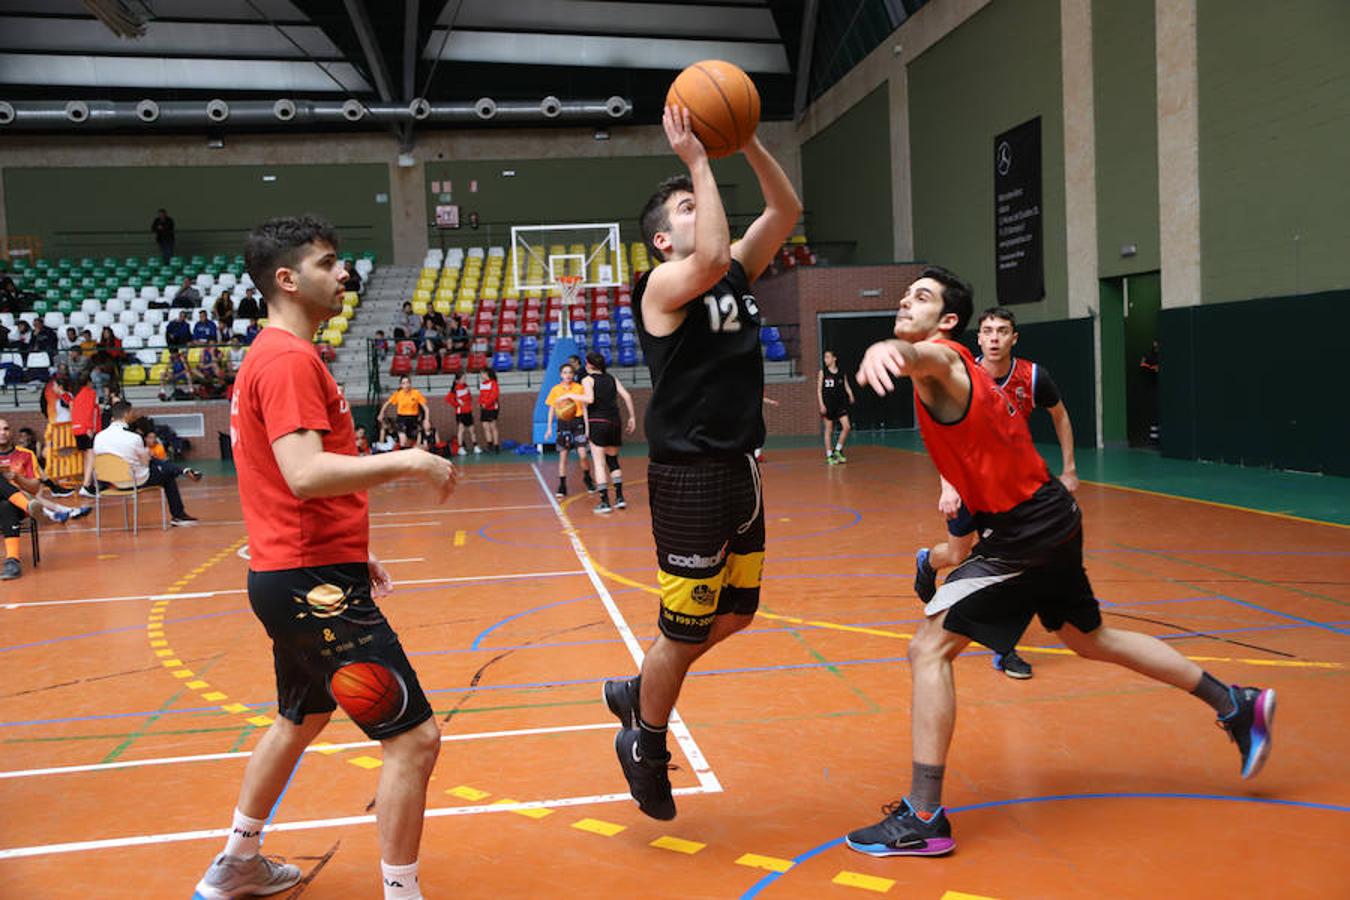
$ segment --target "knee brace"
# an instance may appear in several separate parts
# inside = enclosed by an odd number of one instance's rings
[[[606,454],[605,459],[607,469],[611,474],[622,469],[617,455],[610,455]]]

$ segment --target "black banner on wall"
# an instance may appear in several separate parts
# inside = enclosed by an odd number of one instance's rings
[[[1011,305],[1038,301],[1044,297],[1044,280],[1042,200],[1041,121],[1039,116],[997,136],[994,143],[996,293],[998,305]]]

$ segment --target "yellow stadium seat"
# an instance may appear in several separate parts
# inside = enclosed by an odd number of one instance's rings
[[[322,333],[323,340],[329,345],[335,348],[343,346],[343,337],[342,333],[335,329],[329,328]]]
[[[170,352],[167,348],[161,351],[159,361],[159,365],[167,365],[170,361]]]
[[[453,306],[451,298],[443,298],[439,297],[433,303],[432,308],[434,311],[443,315],[448,314],[452,311]]]
[[[412,303],[413,312],[419,315],[426,315],[428,308],[428,302],[424,299],[415,299]]]
[[[153,384],[159,384],[168,368],[166,364],[160,363],[151,367],[148,377],[148,381]]]
[[[434,278],[438,273],[438,269],[431,267],[425,267],[420,270],[420,279]]]
[[[472,314],[475,310],[475,301],[471,300],[461,300],[457,302],[454,308],[454,312],[461,315]]]
[[[188,349],[187,358],[188,364],[195,367],[200,363],[203,352],[203,348],[199,347],[193,347]]]
[[[349,291],[344,293],[343,301],[344,305],[348,305],[354,307],[358,306],[360,302],[359,294],[353,291]]]
[[[138,385],[143,384],[146,380],[147,374],[145,368],[140,365],[133,364],[124,367],[122,374],[122,380],[124,385]]]
[[[432,291],[428,289],[419,288],[414,291],[413,297],[414,301],[418,301],[429,302],[432,298]]]
[[[337,317],[329,320],[328,329],[340,333],[345,333],[349,328],[347,319],[341,317]]]

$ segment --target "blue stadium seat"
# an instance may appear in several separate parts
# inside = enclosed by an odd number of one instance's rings
[[[610,349],[612,346],[612,339],[610,334],[606,332],[600,332],[595,335],[592,342],[594,347],[603,351]]]
[[[612,330],[612,326],[610,320],[605,319],[595,320],[594,329],[598,332],[608,332]]]
[[[618,356],[619,365],[624,366],[636,366],[638,363],[638,354],[635,346],[621,344],[619,349]]]
[[[572,329],[575,335],[585,335],[589,330],[589,323],[584,320],[578,320],[572,323]]]
[[[765,358],[771,361],[785,361],[788,357],[786,346],[780,341],[773,341],[765,344]]]
[[[637,339],[635,333],[630,331],[621,331],[619,334],[619,340],[618,342],[620,347],[629,346],[635,346],[637,343]]]
[[[498,373],[511,371],[514,367],[514,362],[510,353],[506,352],[497,352],[492,356],[493,367]]]
[[[520,345],[521,350],[528,350],[532,352],[537,352],[539,345],[537,336],[528,335],[521,338]]]
[[[609,348],[605,347],[606,348],[601,348],[597,351],[601,354],[605,361],[606,366],[613,365],[613,356]]]
[[[532,371],[538,368],[539,362],[537,354],[533,351],[522,349],[519,355],[519,364],[518,368],[523,371]]]
[[[766,345],[772,343],[781,341],[780,333],[778,328],[774,326],[761,326],[761,341]]]

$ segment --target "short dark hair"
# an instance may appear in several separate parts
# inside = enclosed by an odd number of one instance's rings
[[[999,319],[1008,321],[1015,333],[1017,329],[1017,325],[1015,315],[1011,310],[1001,306],[997,306],[988,309],[981,313],[977,321],[977,328],[981,326],[986,319]]]
[[[674,194],[680,192],[693,192],[692,180],[686,175],[677,175],[666,179],[659,184],[656,192],[649,198],[640,215],[640,224],[643,239],[650,253],[658,259],[664,261],[664,257],[653,243],[654,234],[670,229],[669,214],[665,203]]]
[[[131,404],[124,400],[120,400],[113,403],[109,408],[109,414],[112,421],[117,421],[123,419],[132,408]]]
[[[275,271],[278,267],[293,267],[299,262],[303,249],[312,243],[325,242],[336,251],[338,247],[338,237],[332,225],[317,216],[307,214],[302,216],[273,218],[255,227],[248,236],[245,247],[245,265],[248,273],[265,298],[273,296],[276,290]]]
[[[933,279],[943,286],[943,316],[950,313],[957,315],[957,324],[946,336],[954,340],[964,331],[973,313],[973,293],[970,284],[948,269],[938,266],[927,266],[922,271],[919,277]]]
[[[603,355],[598,350],[591,350],[586,353],[585,359],[586,363],[597,368],[601,373],[605,372],[607,368],[607,364]]]
[[[497,373],[493,367],[485,367],[482,371],[483,375],[487,376],[488,379],[493,381],[497,380]]]

